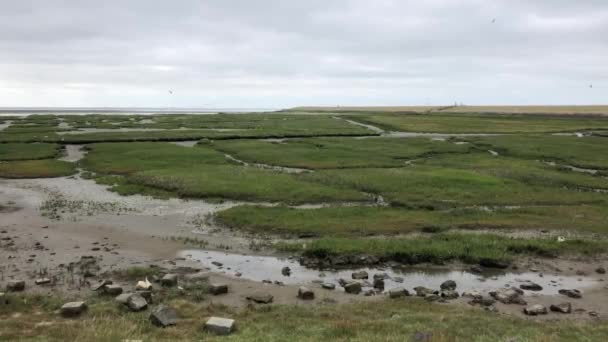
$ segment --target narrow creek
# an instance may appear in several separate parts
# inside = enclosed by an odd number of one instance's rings
[[[596,286],[598,281],[593,278],[585,276],[566,276],[555,274],[543,274],[535,272],[496,272],[477,274],[464,271],[434,269],[429,267],[381,268],[359,268],[335,270],[317,270],[304,267],[297,260],[267,256],[246,255],[205,250],[190,249],[179,252],[178,256],[195,261],[215,272],[225,273],[230,276],[235,276],[238,272],[241,278],[256,281],[277,281],[291,285],[307,285],[315,283],[332,283],[340,290],[339,279],[351,280],[352,272],[357,271],[365,271],[370,275],[367,282],[362,282],[364,288],[372,288],[373,274],[384,274],[388,276],[385,280],[385,291],[399,287],[404,287],[411,291],[414,287],[422,286],[434,289],[439,289],[441,283],[447,280],[454,280],[457,284],[457,291],[477,291],[484,292],[512,286],[519,287],[520,282],[531,281],[542,286],[544,290],[532,292],[537,294],[556,295],[559,289],[568,288],[584,289]],[[282,275],[282,267],[289,267],[292,275],[288,276]]]

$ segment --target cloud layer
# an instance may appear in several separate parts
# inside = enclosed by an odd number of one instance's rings
[[[295,2],[275,0],[171,1],[152,0],[94,1],[31,1],[22,0],[0,2],[0,106],[284,107],[298,105],[397,105],[462,103],[469,104],[596,104],[608,102],[608,2],[601,0],[572,1],[568,0],[434,0],[420,1],[312,0]]]

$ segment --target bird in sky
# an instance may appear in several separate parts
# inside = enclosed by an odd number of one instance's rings
[[[495,23],[496,19],[494,19],[496,18],[492,19],[492,23]]]
[[[170,93],[168,94],[173,94],[173,91],[171,90],[167,91]]]
[[[589,84],[589,88],[593,88],[593,87],[592,83],[590,86]]]

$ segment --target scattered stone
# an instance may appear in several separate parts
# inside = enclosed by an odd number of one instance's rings
[[[558,312],[567,314],[571,313],[572,309],[571,303],[567,302],[566,302],[555,305],[556,304],[554,304],[550,306],[550,310],[554,312]]]
[[[127,305],[131,311],[136,311],[134,312],[145,310],[147,307],[147,302],[145,298],[144,298],[140,295],[136,293],[133,293],[127,300]]]
[[[61,307],[60,312],[62,316],[67,317],[72,317],[80,315],[83,312],[87,309],[87,307],[86,303],[82,301],[77,301],[79,302],[70,302],[66,303]]]
[[[272,295],[264,293],[255,293],[246,297],[246,299],[247,299],[260,304],[267,304],[272,303],[274,297]]]
[[[462,293],[462,297],[476,299],[483,298],[483,294],[478,291],[474,290],[470,291],[466,291]]]
[[[523,309],[523,312],[527,315],[533,316],[540,315],[544,315],[548,313],[546,307],[542,305],[538,304],[537,304],[530,306]]]
[[[604,274],[606,273],[606,269],[603,267],[599,267],[594,271],[599,274]]]
[[[347,283],[343,286],[346,293],[353,294],[358,294],[361,292],[362,288],[361,284],[358,282],[351,282]]]
[[[205,329],[208,331],[218,335],[227,335],[233,332],[235,328],[235,322],[233,319],[229,319],[217,317],[211,317],[205,324]]]
[[[169,273],[170,274],[165,274],[161,279],[160,281],[162,286],[169,287],[177,286],[178,280],[178,276],[177,274]]]
[[[120,304],[126,305],[128,301],[129,297],[133,295],[133,293],[123,293],[115,297],[115,301]]]
[[[114,283],[110,280],[103,280],[91,286],[91,290],[96,291],[97,291],[103,288],[107,285],[110,285]]]
[[[368,279],[369,276],[367,272],[365,271],[357,271],[352,273],[352,279]]]
[[[383,279],[381,280],[388,279],[390,278],[387,273],[376,273],[378,274],[374,274],[373,277],[374,280],[379,279]]]
[[[380,290],[380,291],[384,290],[385,286],[385,284],[384,279],[383,279],[377,278],[379,279],[374,279],[373,284],[373,288],[376,289]]]
[[[217,295],[224,294],[228,293],[228,285],[224,284],[216,283],[211,283],[208,288],[210,293],[213,295]]]
[[[512,304],[527,305],[526,301],[522,298],[523,292],[522,290],[514,287],[506,289],[501,289],[494,291],[490,292],[491,296],[498,301],[504,304]]]
[[[482,296],[483,297],[476,297],[472,299],[474,300],[469,301],[470,306],[471,305],[475,305],[478,304],[485,307],[493,306],[495,303],[497,301],[491,298],[486,298]]]
[[[35,282],[36,285],[44,285],[49,284],[51,283],[51,279],[47,278],[38,278],[40,279],[36,279]]]
[[[404,288],[394,288],[389,291],[389,297],[392,298],[397,298],[402,297],[409,296],[409,292]]]
[[[431,294],[427,294],[424,298],[426,301],[433,302],[438,300],[442,298],[437,294],[433,294],[435,293]]]
[[[25,288],[25,281],[21,280],[12,280],[7,283],[6,288],[8,292],[16,292],[23,291]]]
[[[104,292],[110,295],[116,296],[120,295],[123,291],[123,288],[119,285],[110,284],[104,286]]]
[[[424,297],[430,294],[437,294],[438,292],[432,289],[420,286],[418,286],[414,288],[414,292],[415,291],[417,296],[422,297]]]
[[[523,282],[525,283],[520,284],[520,288],[524,290],[536,291],[540,291],[543,289],[542,286],[536,283],[529,281]]]
[[[457,299],[459,296],[458,292],[454,290],[444,290],[440,292],[440,297],[446,299]]]
[[[151,323],[157,326],[161,327],[165,327],[177,324],[178,318],[177,314],[175,310],[167,306],[163,305],[160,305],[154,309],[151,313],[149,317]]]
[[[322,283],[321,286],[323,289],[334,290],[336,286],[334,285],[336,284],[330,283]]]
[[[577,299],[582,298],[582,295],[580,291],[575,289],[561,289],[557,292],[560,294],[573,298]]]
[[[217,261],[213,261],[212,264],[218,267],[224,266],[223,265],[222,263]]]
[[[283,276],[289,277],[291,274],[291,269],[287,266],[286,266],[282,268],[281,272]]]
[[[588,312],[589,316],[594,317],[599,317],[599,313],[595,311],[590,311]]]
[[[456,282],[452,280],[447,280],[440,285],[441,290],[455,290],[457,286]]]
[[[348,283],[350,282],[342,278],[341,277],[338,281],[338,284],[343,287]]]
[[[136,290],[136,293],[143,297],[144,298],[150,303],[152,300],[152,291],[148,290]]]
[[[298,288],[298,298],[302,299],[303,300],[310,300],[314,299],[315,295],[313,291],[306,287],[302,286]]]

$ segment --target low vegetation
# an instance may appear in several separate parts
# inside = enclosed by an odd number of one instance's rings
[[[0,144],[0,161],[29,160],[55,158],[59,153],[61,148],[60,145],[39,143],[34,144],[12,143],[7,143],[5,144]]]
[[[7,178],[47,178],[73,175],[76,171],[73,163],[66,162],[52,159],[43,159],[41,160],[32,160],[18,161],[0,162],[0,177]]]

